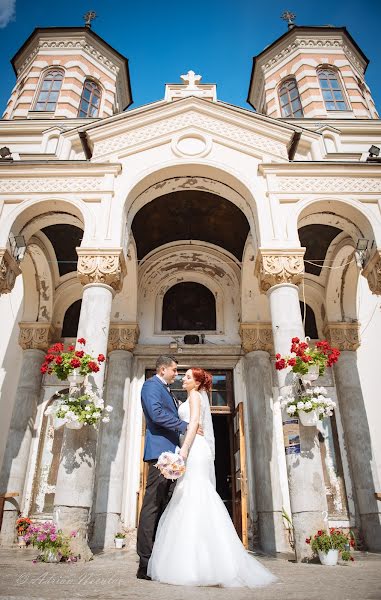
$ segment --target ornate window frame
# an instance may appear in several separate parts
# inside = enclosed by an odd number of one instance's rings
[[[91,77],[86,77],[83,82],[81,95],[80,97],[77,116],[79,118],[98,118],[100,114],[103,97],[103,89],[100,83],[95,79]],[[84,96],[85,88],[86,84],[90,84],[94,87],[90,92],[90,96],[88,100]],[[98,101],[98,106],[97,106],[91,102],[94,96],[94,88],[98,90],[99,94]],[[90,107],[97,108],[97,114],[93,115],[89,114]],[[83,102],[87,104],[87,111],[82,110],[82,104]],[[86,112],[86,115],[81,115],[81,112]]]
[[[319,85],[319,88],[325,110],[329,113],[338,113],[340,114],[345,112],[352,111],[352,109],[342,78],[340,71],[337,67],[329,64],[322,64],[317,67],[316,72],[317,77]],[[335,90],[336,89],[330,87],[324,90],[321,85],[320,73],[325,71],[332,72],[335,76],[339,89]],[[336,99],[330,100],[325,100],[323,92],[328,91],[334,92],[340,91],[342,96],[343,100]],[[337,108],[336,105],[339,102],[344,102],[346,108]],[[333,102],[336,108],[327,108],[327,102]]]
[[[277,94],[279,105],[281,118],[304,118],[304,113],[297,81],[295,75],[289,75],[280,81],[277,87]],[[287,103],[282,106],[281,97],[282,96],[281,91],[282,87],[293,82],[294,86],[297,92],[297,97],[293,99],[291,98],[289,89],[286,90],[287,98]],[[292,108],[292,102],[295,102],[295,100],[299,100],[300,108],[296,111],[301,111],[302,114],[296,117]],[[291,110],[291,114],[289,115],[283,114],[283,107],[287,107],[285,106],[289,106]]]
[[[62,86],[65,76],[65,71],[62,67],[50,66],[43,71],[42,71],[39,84],[37,88],[36,94],[32,104],[32,110],[38,112],[42,112],[53,113],[56,111]],[[54,72],[60,73],[62,75],[61,84],[58,90],[52,90],[51,87],[47,90],[42,89],[45,81],[48,75]],[[53,104],[53,102],[43,101],[45,105],[43,109],[37,107],[38,104],[42,104],[42,102],[39,102],[40,94],[43,92],[48,92],[48,100],[51,93],[57,93],[57,98],[54,104],[54,109],[52,110],[46,108],[47,104]],[[55,82],[55,79],[51,80]]]

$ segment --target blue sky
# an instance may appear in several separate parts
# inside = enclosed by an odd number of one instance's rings
[[[164,83],[179,81],[179,75],[192,69],[203,76],[203,82],[217,83],[217,93],[220,100],[248,108],[246,100],[253,57],[286,31],[286,24],[279,17],[285,9],[295,11],[297,25],[326,25],[345,26],[370,60],[366,78],[381,113],[381,46],[379,42],[381,25],[381,0],[339,0],[335,2],[323,0],[317,3],[304,0],[275,0],[264,2],[253,0],[146,0],[138,2],[115,0],[67,0],[61,3],[50,0],[0,0],[0,37],[2,51],[0,57],[1,86],[0,93],[0,114],[4,108],[16,79],[9,61],[35,27],[64,26],[83,26],[83,13],[92,8],[99,15],[93,24],[93,30],[120,52],[129,58],[134,107],[164,98]]]

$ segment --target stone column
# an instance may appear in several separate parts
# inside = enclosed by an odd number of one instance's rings
[[[77,529],[78,535],[72,545],[74,552],[80,553],[82,559],[88,560],[93,556],[88,546],[88,527],[93,499],[97,437],[97,430],[89,425],[79,430],[65,429],[57,479],[54,510],[54,519],[59,527],[67,533]],[[124,256],[121,249],[93,250],[78,248],[78,276],[84,287],[78,330],[78,337],[86,338],[86,351],[96,357],[101,353],[106,355],[110,321],[112,299],[115,292],[121,289],[125,268]],[[90,384],[101,392],[104,378],[104,365],[98,373],[89,376]]]
[[[23,503],[24,489],[37,409],[41,391],[42,374],[40,368],[45,356],[45,352],[49,344],[50,324],[46,323],[33,322],[31,323],[20,323],[19,343],[23,350],[22,364],[4,457],[0,479],[0,493],[9,492],[16,492],[20,494],[14,499],[5,501],[3,520],[0,539],[1,545],[9,545],[15,541],[15,523],[18,516],[18,509],[22,509]]]
[[[282,512],[283,502],[276,439],[276,415],[274,411],[272,380],[272,370],[269,353],[273,347],[273,340],[271,323],[241,323],[241,329],[242,347],[246,355],[244,360],[247,395],[247,426],[251,440],[250,445],[254,470],[256,509],[258,517],[258,529],[260,544],[263,550],[268,553],[284,552],[289,550],[285,535],[285,529],[283,525]]]
[[[0,294],[6,293],[10,293],[14,286],[16,278],[21,272],[17,262],[15,260],[11,255],[7,249],[3,248],[0,251]]]
[[[132,352],[137,342],[139,331],[137,323],[112,323],[110,328],[108,348],[108,365],[105,396],[105,402],[113,407],[109,422],[102,427],[100,434],[96,480],[96,497],[95,514],[93,534],[91,542],[93,547],[114,547],[114,541],[115,533],[120,530],[121,520],[127,423],[127,412],[126,403],[129,392],[131,373]]]
[[[324,481],[317,430],[313,427],[305,427],[299,423],[300,439],[300,454],[286,454],[292,517],[294,532],[296,557],[299,562],[311,558],[311,549],[304,541],[313,532],[324,527],[323,512],[327,510],[327,506]],[[269,297],[275,353],[286,354],[290,352],[291,339],[296,336],[303,339],[305,335],[300,310],[298,288],[304,274],[303,256],[305,249],[301,248],[294,250],[275,250],[259,249],[256,268],[262,291],[266,292]],[[277,371],[280,392],[282,396],[289,391],[293,376],[285,370]]]
[[[367,278],[369,287],[372,292],[377,295],[381,295],[381,249],[377,249],[368,261],[363,270],[361,274]]]
[[[374,493],[380,491],[376,486],[375,474],[371,471],[374,460],[366,410],[358,372],[356,351],[360,344],[358,323],[337,322],[328,324],[326,328],[326,334],[332,345],[339,348],[341,352],[338,362],[334,365],[335,381],[340,404],[340,413],[343,424],[345,444],[349,459],[352,481],[355,492],[355,501],[361,525],[361,529],[368,549],[375,552],[381,551],[381,504],[376,498]]]

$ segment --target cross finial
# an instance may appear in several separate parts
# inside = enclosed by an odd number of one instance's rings
[[[196,81],[197,82],[198,82],[202,79],[202,75],[196,75],[194,71],[190,70],[186,75],[182,75],[180,76],[183,81],[188,83],[187,88],[188,89],[197,89]]]
[[[289,29],[295,26],[294,20],[295,22],[296,15],[290,11],[287,10],[282,13],[281,18],[282,20],[287,21],[288,27]]]
[[[85,21],[85,26],[89,28],[91,28],[91,23],[97,16],[95,12],[96,11],[88,11],[83,17]]]

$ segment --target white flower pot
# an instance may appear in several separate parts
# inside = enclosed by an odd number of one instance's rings
[[[317,411],[315,409],[308,412],[307,412],[303,410],[299,410],[298,413],[298,417],[303,425],[306,426],[315,426],[318,424],[319,418]]]
[[[59,555],[57,550],[47,549],[46,549],[42,551],[42,554],[44,558],[44,562],[48,562],[52,563],[56,562],[60,562],[61,558],[61,556]]]
[[[70,429],[77,429],[77,430],[82,428],[83,427],[83,423],[78,421],[72,421],[66,423],[66,427]]]
[[[300,376],[304,385],[309,385],[311,382],[316,380],[319,376],[319,369],[318,365],[311,365],[308,369],[307,373]]]
[[[67,376],[67,380],[72,384],[80,384],[84,382],[85,376],[81,374],[80,373],[80,369],[76,368]]]
[[[26,545],[26,543],[23,536],[18,536],[18,546],[21,547],[25,547]]]
[[[118,549],[122,549],[124,544],[124,538],[114,538],[115,543],[115,547]]]
[[[336,565],[338,560],[339,550],[335,549],[331,549],[326,553],[322,551],[318,551],[319,558],[322,565],[329,566],[334,566]]]
[[[65,419],[61,418],[55,417],[53,421],[53,425],[54,429],[58,429],[65,425],[66,421]]]

